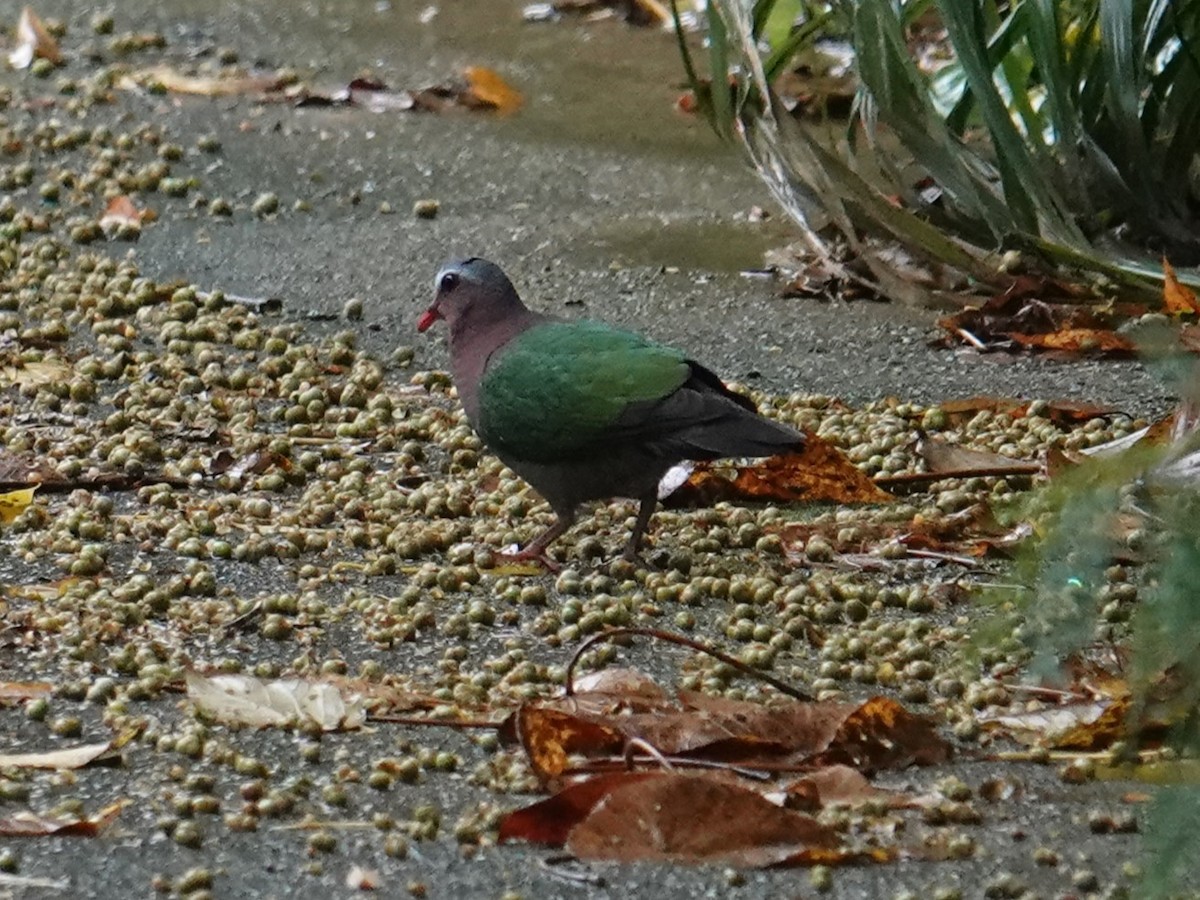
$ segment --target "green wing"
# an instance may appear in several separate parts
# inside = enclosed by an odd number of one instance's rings
[[[691,376],[691,367],[682,353],[631,333],[593,322],[553,322],[537,326],[511,342],[489,362],[480,387],[480,431],[484,441],[497,450],[523,459],[552,461],[567,453],[599,448],[621,428],[622,416],[634,406],[648,406],[677,390]]]

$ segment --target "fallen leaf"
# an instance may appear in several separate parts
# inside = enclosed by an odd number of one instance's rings
[[[114,747],[112,741],[97,743],[51,751],[19,754],[0,754],[0,767],[60,770],[78,769],[88,765],[111,751]]]
[[[110,199],[103,214],[99,220],[99,226],[107,238],[136,236],[140,232],[145,213],[137,208],[127,195],[119,195]]]
[[[1001,733],[1023,744],[1051,748],[1087,750],[1104,748],[1120,737],[1122,732],[1121,724],[1128,706],[1127,697],[1119,700],[1090,700],[1051,706],[1036,710],[994,715],[979,715],[978,720],[984,730]]]
[[[522,95],[508,84],[498,73],[488,67],[470,66],[462,70],[468,86],[463,96],[463,102],[469,106],[476,105],[493,109],[503,114],[511,113],[518,109],[523,103]]]
[[[674,503],[697,503],[708,505],[720,501],[869,503],[891,503],[895,497],[881,489],[863,472],[851,463],[839,449],[809,431],[805,445],[799,452],[775,456],[752,465],[730,468],[712,464],[698,464],[685,485],[671,495]]]
[[[10,65],[16,69],[27,69],[35,58],[45,58],[55,65],[61,65],[64,60],[56,40],[49,32],[42,21],[30,7],[26,5],[23,9],[16,28],[17,45],[10,51],[8,58]]]
[[[659,772],[619,772],[600,775],[573,783],[546,799],[527,807],[509,813],[499,822],[498,841],[521,840],[551,846],[563,846],[572,830],[617,786],[640,783],[655,777]]]
[[[871,784],[865,775],[852,767],[844,765],[831,765],[811,772],[783,786],[781,790],[767,795],[772,799],[779,794],[779,804],[789,808],[813,811],[833,805],[854,806],[869,802],[882,801],[891,808],[914,806],[912,798],[905,794],[877,787]]]
[[[117,87],[128,90],[154,88],[172,93],[213,97],[266,93],[279,90],[285,83],[278,74],[271,73],[243,75],[201,76],[187,74],[165,65],[138,70],[124,75],[117,82]]]
[[[48,697],[53,689],[53,685],[47,682],[0,682],[0,705]]]
[[[981,411],[1008,415],[1014,418],[1020,418],[1030,414],[1031,402],[1023,399],[977,396],[968,398],[942,402],[939,407],[953,424],[965,422]],[[1113,406],[1068,400],[1045,401],[1039,408],[1041,414],[1057,424],[1072,424],[1085,422],[1093,418],[1108,416],[1120,411]]]
[[[951,750],[929,719],[909,712],[895,701],[879,696],[862,703],[789,702],[771,706],[683,691],[676,697],[656,696],[641,682],[630,695],[615,691],[577,692],[565,698],[524,704],[501,728],[502,739],[520,741],[533,767],[546,781],[568,770],[571,756],[608,757],[618,752],[631,740],[640,740],[666,757],[720,762],[742,767],[790,765],[851,765],[865,772],[941,762],[950,757]]]
[[[351,730],[361,727],[365,719],[362,701],[358,696],[345,697],[334,685],[323,682],[289,679],[269,682],[243,675],[221,675],[209,677],[190,671],[186,674],[187,696],[201,711],[226,724],[239,724],[257,727],[284,727],[307,723],[316,725],[324,731]]]
[[[977,349],[1019,349],[1049,351],[1072,356],[1087,355],[1126,357],[1134,355],[1136,348],[1132,341],[1114,329],[1129,318],[1131,309],[1082,303],[1077,289],[1059,281],[1035,279],[1028,284],[1018,281],[1005,293],[991,298],[981,306],[968,308],[942,319],[937,323],[957,342],[966,342]],[[1071,302],[1046,302],[1052,298]]]
[[[697,864],[702,863],[754,868],[778,865],[796,857],[809,847],[832,851],[838,847],[838,834],[808,815],[777,806],[752,789],[701,774],[656,773],[651,777],[613,785],[598,805],[569,833],[565,846],[574,855],[584,860],[621,862],[658,861]]]
[[[1163,302],[1165,311],[1174,315],[1194,315],[1200,312],[1200,302],[1193,291],[1179,281],[1175,271],[1165,256],[1162,260],[1164,273]]]
[[[0,837],[29,837],[55,835],[94,837],[98,835],[112,823],[129,801],[119,800],[105,807],[93,816],[87,818],[52,816],[45,816],[29,811],[21,811],[4,818],[0,818]]]
[[[526,704],[515,713],[516,733],[534,773],[543,781],[557,777],[568,768],[570,753],[617,753],[623,747],[624,739],[620,731],[559,710]]]
[[[1010,471],[1016,474],[1033,474],[1042,470],[1039,464],[1004,456],[990,451],[980,451],[947,442],[941,439],[922,436],[916,443],[916,452],[924,461],[928,470],[934,473],[959,476],[1003,474]]]
[[[0,387],[10,386],[23,387],[57,383],[67,380],[73,372],[73,367],[65,361],[57,358],[50,358],[10,366],[0,367]]]
[[[1123,357],[1135,355],[1136,347],[1131,339],[1112,330],[1082,327],[1066,327],[1050,333],[1035,333],[1009,332],[1007,337],[1026,348],[1061,351],[1081,355],[1103,355],[1115,357]]]
[[[660,772],[621,772],[601,775],[570,785],[546,800],[508,814],[500,823],[499,841],[521,840],[553,846],[563,846],[579,859],[622,862],[647,861],[763,867],[786,863],[803,864],[805,850],[822,850],[822,861],[838,860],[838,834],[810,816],[776,805],[753,789],[711,774]]]
[[[0,493],[0,523],[11,524],[33,501],[36,487],[29,488]]]

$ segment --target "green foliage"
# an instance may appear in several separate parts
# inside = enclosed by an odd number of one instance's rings
[[[826,250],[818,231],[829,222],[855,250],[864,250],[856,232],[889,237],[914,251],[988,279],[996,269],[988,254],[1010,246],[1041,255],[1048,264],[1081,268],[1140,285],[1159,278],[1156,255],[1165,251],[1179,266],[1200,264],[1200,190],[1195,172],[1200,140],[1200,0],[835,0],[801,3],[796,0],[707,0],[709,83],[700,78],[692,52],[680,32],[680,49],[703,112],[720,135],[739,138],[772,190],[803,227],[815,249]],[[770,84],[797,53],[831,32],[850,39],[859,83],[856,118],[841,139],[794,120],[771,94]],[[944,27],[953,56],[936,72],[918,66],[911,47],[914,23],[933,21]],[[935,203],[915,188],[924,176],[941,190]],[[781,25],[799,11],[803,23],[786,31]]]
[[[1024,591],[995,591],[991,600],[1012,615],[999,617],[983,640],[996,641],[1015,624],[1032,654],[1031,673],[1048,677],[1056,673],[1063,659],[1099,639],[1125,642],[1133,652],[1127,676],[1134,702],[1129,718],[1134,744],[1143,711],[1153,720],[1172,723],[1167,741],[1180,755],[1195,756],[1200,750],[1200,606],[1196,601],[1196,585],[1200,583],[1200,433],[1192,429],[1165,446],[1135,447],[1112,457],[1091,460],[1032,496],[1020,514],[1034,522],[1038,538],[1018,562],[1016,576]],[[1149,817],[1147,878],[1140,896],[1169,897],[1178,876],[1195,871],[1200,851],[1200,789],[1190,786],[1163,789]],[[1123,607],[1106,592],[1106,572],[1115,560],[1135,561],[1127,570],[1139,586],[1135,608]],[[1175,356],[1162,360],[1190,383],[1193,394],[1198,383],[1196,363]]]
[[[1198,871],[1200,864],[1200,788],[1188,785],[1163,787],[1158,793],[1148,816],[1146,847],[1155,864],[1147,869],[1141,887],[1146,898],[1162,898],[1170,896],[1176,880],[1185,873]]]

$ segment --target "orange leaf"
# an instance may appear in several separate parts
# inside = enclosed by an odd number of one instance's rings
[[[698,467],[678,494],[679,499],[711,503],[722,500],[748,500],[762,502],[784,502],[886,503],[895,499],[873,483],[872,479],[851,463],[839,449],[809,431],[806,443],[799,452],[772,457],[758,464],[737,468],[732,479],[723,477],[716,467]]]
[[[464,68],[463,73],[468,83],[468,89],[462,99],[469,105],[477,105],[492,108],[501,113],[512,113],[523,104],[523,96],[512,87],[496,72],[490,68],[474,66]]]
[[[1200,313],[1200,304],[1194,292],[1179,281],[1173,268],[1166,257],[1162,259],[1164,274],[1163,301],[1165,310],[1173,315],[1194,314]]]
[[[515,713],[515,723],[517,734],[535,773],[544,780],[558,776],[567,769],[569,753],[590,751],[617,752],[622,745],[623,739],[619,732],[602,724],[589,721],[559,710],[525,704]]]
[[[119,234],[136,234],[140,229],[145,213],[137,208],[129,197],[125,195],[119,195],[110,199],[102,216],[99,221],[99,225],[107,237],[111,238]]]
[[[1006,336],[1022,346],[1044,349],[1080,353],[1122,355],[1132,355],[1135,350],[1134,344],[1126,337],[1111,330],[1085,327],[1067,327],[1054,332],[1044,333],[1032,333],[1010,332]]]

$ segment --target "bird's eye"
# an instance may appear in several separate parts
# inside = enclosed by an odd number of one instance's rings
[[[440,282],[440,290],[447,293],[454,290],[460,280],[458,274],[449,272],[442,275]]]

